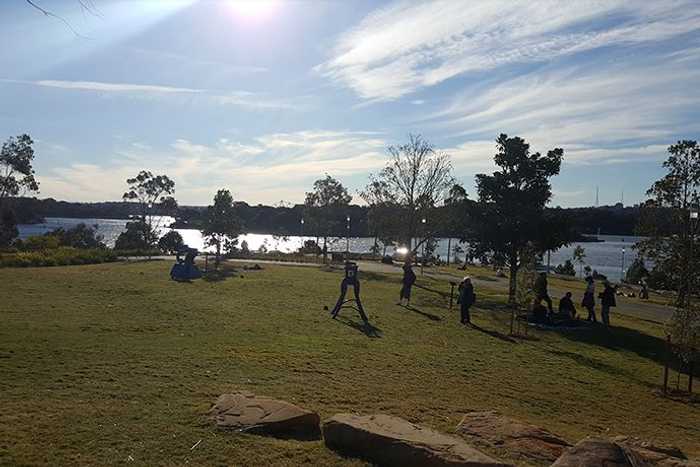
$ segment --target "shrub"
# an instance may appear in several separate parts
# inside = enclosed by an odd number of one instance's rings
[[[61,245],[60,239],[55,236],[41,235],[43,236],[31,236],[23,240],[17,240],[15,244],[18,250],[25,252],[49,250],[53,250],[59,248]]]
[[[576,274],[575,268],[572,262],[572,261],[567,259],[563,265],[559,265],[555,267],[554,272],[558,274],[570,276],[575,276]]]
[[[36,251],[22,251],[15,253],[6,253],[0,254],[0,267],[42,267],[72,265],[93,264],[118,261],[118,257],[113,251],[101,248],[91,249],[80,249],[69,247],[59,247],[59,248]]]
[[[171,230],[161,237],[158,242],[158,248],[164,252],[172,254],[176,253],[184,248],[185,245],[182,237],[180,233],[174,230]]]
[[[643,258],[637,257],[627,271],[626,276],[626,282],[633,284],[639,284],[642,278],[649,276],[649,271],[646,269]]]
[[[74,248],[83,249],[105,248],[103,241],[103,236],[97,234],[97,226],[89,227],[84,223],[80,223],[74,227],[66,230],[62,228],[58,228],[44,235],[47,237],[53,237],[58,239],[60,245]]]

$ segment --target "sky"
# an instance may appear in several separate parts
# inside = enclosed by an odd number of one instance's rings
[[[39,196],[72,201],[119,200],[126,188],[126,179],[145,169],[170,176],[176,182],[176,197],[181,205],[207,205],[219,188],[228,188],[238,201],[269,204],[302,202],[314,181],[327,173],[341,180],[359,203],[358,191],[387,163],[386,146],[405,142],[410,133],[421,134],[438,149],[451,155],[455,177],[475,199],[474,174],[494,171],[495,140],[500,133],[522,137],[541,154],[559,146],[565,151],[561,174],[553,179],[553,206],[592,206],[599,186],[600,204],[640,203],[652,182],[662,176],[667,147],[678,140],[700,138],[700,1],[603,1],[471,0],[419,1],[165,0],[92,0],[93,10],[85,11],[77,0],[33,0],[65,20],[45,16],[22,0],[3,0],[0,11],[0,140],[27,132],[35,141],[35,167],[41,187]]]

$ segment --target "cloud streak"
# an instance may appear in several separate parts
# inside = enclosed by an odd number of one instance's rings
[[[667,40],[700,28],[700,12],[691,1],[647,2],[631,2],[620,0],[605,0],[582,2],[511,0],[466,3],[449,0],[439,0],[432,2],[400,1],[371,13],[359,25],[340,36],[329,59],[314,69],[322,75],[355,91],[361,98],[373,101],[393,100],[422,88],[433,86],[451,78],[468,73],[480,72],[511,64],[540,62],[604,47],[634,45]]]
[[[245,91],[239,91],[223,92],[206,89],[191,88],[152,84],[116,83],[88,81],[53,80],[22,80],[0,79],[0,82],[50,88],[71,91],[99,93],[105,95],[121,95],[139,98],[146,98],[176,96],[184,96],[199,97],[217,105],[228,105],[246,108],[252,110],[289,110],[302,109],[308,107],[306,97],[296,98],[277,98],[262,94]]]

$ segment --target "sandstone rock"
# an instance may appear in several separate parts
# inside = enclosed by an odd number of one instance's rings
[[[565,450],[561,457],[554,462],[551,467],[640,467],[650,465],[640,458],[633,452],[611,441],[589,437],[581,441],[574,446]]]
[[[623,436],[612,437],[612,441],[633,451],[646,461],[656,463],[666,460],[687,460],[687,457],[678,447],[649,442],[635,437]]]
[[[472,412],[465,415],[457,428],[457,433],[478,445],[482,444],[494,449],[506,451],[508,455],[512,457],[551,462],[560,457],[565,449],[572,445],[562,438],[539,427],[510,418],[493,411],[485,411],[483,412]]]
[[[338,414],[323,423],[323,433],[326,445],[330,448],[345,454],[365,459],[382,466],[409,467],[413,466],[430,467],[465,466],[504,466],[508,465],[495,460],[476,450],[460,439],[418,426],[400,418],[386,415],[359,416],[350,414]]]
[[[256,396],[249,392],[237,392],[229,394],[223,394],[215,402],[209,413],[219,429],[246,431],[265,434],[284,435],[307,438],[318,438],[320,434],[320,418],[318,414],[284,401]]]

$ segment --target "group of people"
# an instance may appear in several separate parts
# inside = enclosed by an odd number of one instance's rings
[[[469,277],[465,277],[459,285],[459,294],[457,302],[460,306],[460,322],[465,325],[471,323],[470,316],[470,309],[476,300],[476,295],[474,291],[473,285]],[[416,275],[413,270],[411,258],[407,257],[402,268],[403,270],[402,286],[400,292],[400,300],[397,304],[403,306],[410,306],[411,290],[416,280]]]
[[[543,272],[538,275],[534,285],[535,298],[529,319],[533,322],[540,324],[563,324],[578,319],[576,308],[572,299],[572,293],[568,292],[559,300],[558,312],[554,312],[551,299],[548,293],[547,275]],[[610,326],[610,309],[616,306],[616,288],[606,279],[603,284],[604,290],[598,294],[601,305],[601,313],[602,323],[606,326]],[[598,322],[595,311],[596,303],[595,282],[592,276],[586,276],[586,287],[581,305],[588,313],[586,320],[592,322]],[[548,305],[544,307],[543,302]]]
[[[534,285],[535,298],[527,320],[537,324],[564,325],[574,322],[579,319],[571,291],[567,292],[559,301],[557,313],[553,308],[553,304],[548,292],[547,274],[543,272],[537,276]],[[471,323],[470,309],[476,301],[476,294],[470,277],[465,276],[459,285],[457,302],[460,306],[460,322],[465,325]],[[616,288],[606,279],[603,284],[604,290],[597,296],[600,300],[602,323],[607,327],[610,323],[610,309],[616,306]],[[416,275],[413,271],[411,257],[405,260],[403,267],[403,274],[399,305],[406,306],[410,305],[411,290],[416,280]],[[586,279],[586,287],[581,305],[588,313],[586,320],[590,322],[598,322],[595,310],[596,306],[595,283],[594,278],[589,275]]]

